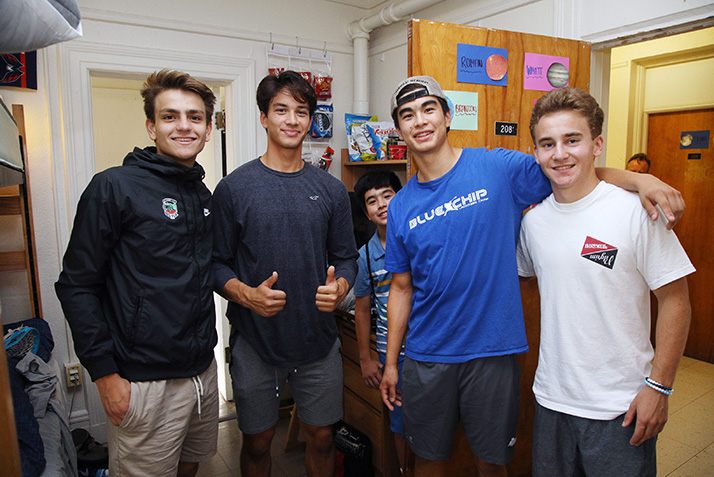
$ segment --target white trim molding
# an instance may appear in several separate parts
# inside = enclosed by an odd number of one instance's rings
[[[67,204],[68,210],[61,213],[60,221],[68,225],[74,214],[73,210],[82,192],[95,172],[91,96],[91,76],[98,76],[142,79],[152,72],[164,67],[185,71],[200,80],[210,84],[225,87],[226,95],[227,152],[229,170],[234,169],[240,161],[256,157],[256,126],[254,121],[239,121],[239,118],[251,118],[255,116],[254,100],[251,93],[255,90],[255,65],[253,60],[213,55],[184,53],[177,57],[174,51],[162,50],[151,47],[144,48],[126,47],[81,41],[58,45],[59,57],[57,61],[59,88],[49,87],[60,94],[49,96],[51,118],[59,119],[59,124],[52,122],[52,137],[62,137],[60,147],[55,149],[54,174],[56,201]],[[59,226],[60,249],[64,249],[68,240],[68,227]]]
[[[48,68],[48,100],[52,143],[51,154],[55,210],[57,219],[57,242],[60,255],[66,249],[77,202],[95,171],[93,131],[91,77],[96,76],[143,79],[152,72],[164,67],[184,71],[212,86],[223,86],[225,91],[227,169],[232,171],[239,163],[256,157],[256,113],[252,94],[255,90],[255,65],[253,60],[214,55],[183,53],[179,56],[172,51],[158,49],[151,45],[144,47],[124,47],[79,40],[50,47],[44,63]],[[101,439],[104,434],[106,422],[98,392],[92,387],[83,387],[86,411],[80,409],[73,415],[74,419],[89,420],[89,426]],[[71,347],[70,333],[65,323],[65,330]]]

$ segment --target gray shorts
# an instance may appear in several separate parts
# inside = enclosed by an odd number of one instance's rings
[[[534,426],[533,451],[533,476],[580,476],[607,477],[619,475],[637,477],[656,476],[656,437],[649,439],[639,446],[632,446],[629,442],[635,429],[635,422],[623,429],[624,414],[612,420],[594,420],[574,416],[547,409],[536,402]]]
[[[285,368],[275,367],[264,362],[258,355],[253,348],[242,336],[238,336],[231,350],[232,358],[230,369],[239,428],[246,434],[257,434],[273,428],[279,420],[279,395],[287,381],[297,406],[298,416],[302,422],[314,426],[329,426],[342,418],[342,393],[343,377],[339,338],[325,357],[302,366]]]
[[[421,362],[406,358],[403,366],[402,389],[404,432],[403,436],[417,455],[427,460],[443,460],[449,457],[454,433],[460,421],[463,426],[471,449],[478,458],[492,464],[505,465],[511,460],[516,439],[519,405],[519,385],[520,369],[515,355],[479,358],[463,363],[437,363]]]

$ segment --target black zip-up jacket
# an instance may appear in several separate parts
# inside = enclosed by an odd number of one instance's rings
[[[210,366],[216,339],[211,270],[212,240],[211,194],[203,183],[204,170],[198,163],[190,168],[156,154],[156,148],[142,149],[137,148],[126,156],[122,166],[111,168],[95,175],[80,199],[70,240],[55,289],[72,332],[76,353],[93,380],[117,372],[130,382],[192,377],[199,374]]]

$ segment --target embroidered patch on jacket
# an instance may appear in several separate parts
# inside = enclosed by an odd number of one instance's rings
[[[169,219],[174,220],[179,216],[178,208],[176,200],[171,198],[163,198],[162,201],[162,206],[164,213]]]
[[[613,270],[618,250],[617,248],[588,236],[586,236],[585,242],[581,254],[582,257]]]

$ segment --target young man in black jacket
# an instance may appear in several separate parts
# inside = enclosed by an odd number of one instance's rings
[[[73,335],[76,353],[97,386],[107,419],[111,475],[196,475],[199,460],[214,454],[217,446],[218,397],[213,349],[217,342],[211,278],[212,233],[211,194],[202,181],[205,170],[194,160],[210,137],[215,96],[207,86],[183,72],[163,70],[149,75],[142,89],[148,134],[157,146],[137,149],[127,155],[122,165],[96,174],[82,195],[56,290]]]

